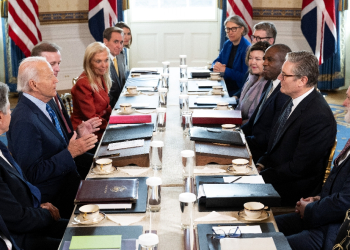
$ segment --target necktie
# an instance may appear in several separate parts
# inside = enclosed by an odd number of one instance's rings
[[[287,106],[281,115],[279,119],[278,128],[276,133],[274,139],[273,145],[276,145],[275,144],[279,138],[282,131],[289,116],[292,109],[293,104],[292,99],[291,99]]]
[[[271,80],[271,82],[265,93],[267,93],[264,96],[264,98],[260,106],[259,105],[259,109],[256,116],[255,115],[254,124],[255,124],[257,120],[258,119],[262,108],[264,104],[268,98],[271,94],[273,89],[273,83]]]
[[[55,113],[52,109],[47,103],[46,105],[46,109],[49,114],[52,121],[57,130],[64,140],[65,141],[66,141],[62,131],[57,117]]]
[[[55,97],[54,97],[59,110],[60,110],[61,116],[66,128],[68,133],[71,133],[71,131],[70,127],[69,127],[64,115],[62,111],[62,109],[60,105],[59,99],[58,98],[56,94]]]
[[[30,190],[32,195],[33,202],[33,206],[37,209],[40,205],[41,201],[41,194],[40,190],[25,179],[22,172],[21,168],[18,165],[13,158],[5,145],[1,142],[0,143],[0,149],[2,152],[4,156],[13,167],[15,168],[26,183]]]
[[[113,58],[113,63],[118,76],[119,76],[119,71],[116,57]]]
[[[349,139],[346,144],[342,151],[341,151],[337,157],[334,161],[334,166],[338,166],[338,163],[341,158],[342,160],[342,158],[344,155],[345,154],[349,151],[347,150],[350,150],[350,139]]]

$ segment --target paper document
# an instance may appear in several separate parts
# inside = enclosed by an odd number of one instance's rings
[[[220,239],[221,250],[277,250],[274,242],[272,237],[268,237],[266,238],[226,238]]]
[[[231,176],[223,177],[224,182],[227,183],[231,183],[233,180],[235,184],[236,183],[242,183],[259,184],[263,184],[265,183],[262,177],[263,176],[257,175],[259,176],[241,176],[243,177],[236,181],[235,180],[239,177],[233,176]]]
[[[99,206],[99,209],[103,210],[108,209],[130,209],[132,208],[132,204],[130,203],[120,203],[116,204],[95,204]]]
[[[124,142],[110,143],[108,146],[108,150],[114,150],[130,148],[137,147],[143,147],[144,145],[144,139],[138,139],[140,140],[123,141]]]
[[[262,233],[261,227],[259,225],[256,225],[252,226],[239,226],[241,233]],[[219,230],[223,230],[227,235],[230,231],[230,233],[234,233],[237,227],[238,226],[222,226],[218,227],[212,227],[212,229],[216,232],[214,233],[220,234]]]

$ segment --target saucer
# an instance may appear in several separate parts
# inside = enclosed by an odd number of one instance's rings
[[[210,92],[211,95],[225,95],[223,94],[226,92],[222,91],[219,93],[213,93],[212,89]]]
[[[133,107],[131,112],[124,112],[119,109],[117,110],[118,114],[123,115],[129,115],[135,112],[137,110],[134,108]]]
[[[229,106],[229,109],[224,109],[227,110],[233,110],[232,106]],[[214,108],[212,109],[214,110],[224,110],[222,109],[217,109],[216,107]]]
[[[214,81],[220,81],[224,78],[221,77],[217,78],[212,79],[214,78],[209,77],[206,79]]]
[[[100,169],[96,167],[92,169],[92,172],[99,175],[107,175],[112,173],[116,171],[117,170],[114,166],[110,171],[104,171],[98,170],[96,169]]]
[[[102,212],[99,212],[99,214],[96,219],[90,220],[85,220],[84,221],[83,216],[82,214],[78,214],[74,219],[78,224],[90,225],[91,224],[96,224],[100,222],[104,219],[105,219],[106,215]]]
[[[232,173],[235,175],[248,175],[252,174],[252,168],[249,166],[248,166],[246,171],[243,172],[239,172],[234,169],[233,168],[231,164],[227,169],[227,172]],[[230,167],[232,167],[232,170],[230,170]]]
[[[126,91],[125,94],[125,96],[136,96],[141,94],[141,91],[139,91],[135,94],[130,94],[130,93]]]
[[[267,211],[263,210],[261,215],[259,216],[261,217],[255,218],[257,219],[247,217],[247,216],[244,211],[245,210],[242,210],[238,212],[238,216],[243,219],[247,221],[262,221],[268,218],[269,218],[270,214]]]

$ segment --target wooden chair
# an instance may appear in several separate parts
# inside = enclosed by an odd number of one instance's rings
[[[73,106],[72,97],[70,93],[66,93],[61,95],[61,98],[69,116],[73,113]]]
[[[80,77],[74,77],[72,80],[72,85],[74,86],[79,78]]]

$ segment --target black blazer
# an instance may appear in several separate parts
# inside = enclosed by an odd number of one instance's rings
[[[242,126],[242,129],[246,137],[246,140],[252,153],[255,162],[267,151],[268,143],[270,136],[272,130],[277,121],[283,107],[287,100],[290,100],[290,97],[280,92],[281,85],[279,84],[274,90],[261,108],[258,119],[257,117],[259,109],[262,104],[264,98],[267,93],[265,92],[262,96],[260,101],[256,109],[247,123]],[[268,87],[273,81],[269,81],[265,86]]]
[[[12,246],[12,250],[20,250],[20,249],[17,245],[13,238],[11,236],[3,220],[1,214],[0,217],[0,233],[1,233],[11,242]],[[7,245],[6,244],[3,239],[2,241],[0,238],[0,249],[7,249]]]
[[[112,84],[111,88],[109,92],[110,102],[110,104],[112,108],[113,109],[115,105],[118,100],[123,88],[123,84],[120,76],[122,75],[120,74],[118,75],[114,67],[113,61],[111,59],[110,62],[110,74],[112,82]],[[119,65],[118,68],[119,70]],[[120,73],[120,69],[119,72]]]
[[[260,173],[263,177],[266,183],[271,183],[281,196],[283,205],[289,205],[294,206],[296,202],[302,197],[315,196],[320,192],[330,152],[335,141],[336,133],[336,122],[329,106],[322,95],[314,89],[307,97],[303,99],[291,114],[286,123],[279,139],[275,144],[273,142],[279,123],[277,122],[271,134],[268,146],[268,151],[260,158],[258,162],[264,165],[265,169]],[[283,110],[286,108],[287,104],[285,104]]]
[[[30,190],[21,176],[16,169],[11,166],[0,156],[0,213],[11,235],[17,244],[21,249],[26,234],[32,233],[37,230],[44,228],[55,222],[54,221],[50,214],[49,210],[33,207],[31,191]]]

